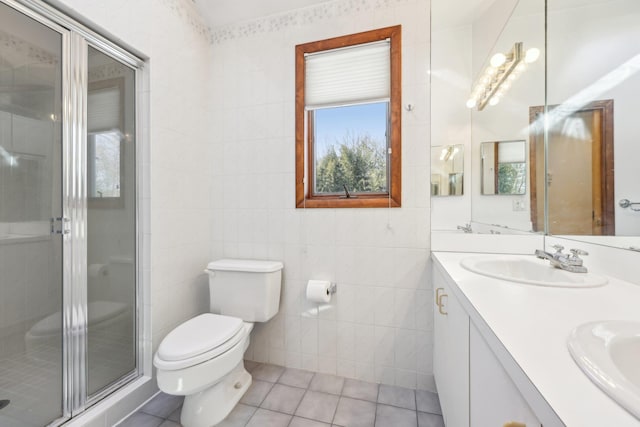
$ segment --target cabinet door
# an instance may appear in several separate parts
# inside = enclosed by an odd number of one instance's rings
[[[517,423],[532,427],[540,427],[541,424],[490,348],[472,323],[469,334],[470,356],[470,411],[471,427],[502,426],[512,423]]]
[[[434,372],[444,419],[447,427],[469,427],[469,317],[450,289],[440,272],[434,268],[435,305],[434,334]]]

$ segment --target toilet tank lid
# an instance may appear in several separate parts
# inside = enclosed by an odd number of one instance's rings
[[[283,269],[283,262],[277,261],[256,260],[248,259],[222,259],[216,261],[210,262],[207,267],[208,270],[215,271],[230,271],[251,272],[262,273],[275,272]]]

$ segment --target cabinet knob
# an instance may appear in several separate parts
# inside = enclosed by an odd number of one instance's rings
[[[441,297],[440,292],[445,290],[441,287],[436,289],[436,294],[435,301],[436,305],[440,306],[440,299]]]
[[[511,421],[504,424],[503,427],[526,427],[526,424],[524,423],[512,421]]]

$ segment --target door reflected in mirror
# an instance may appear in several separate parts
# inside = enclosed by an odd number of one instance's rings
[[[527,180],[526,169],[526,142],[523,140],[507,141],[485,142],[481,143],[481,165],[482,171],[481,190],[481,194],[486,195],[524,195],[526,192],[526,184]]]
[[[463,183],[464,177],[464,145],[460,144],[456,145],[434,146],[431,150],[431,196],[461,196],[464,192],[464,187]]]
[[[547,140],[548,160],[546,174],[546,183],[548,203],[548,225],[550,234],[561,235],[615,235],[614,176],[614,141],[613,128],[614,106],[613,100],[602,100],[592,102],[579,108],[570,108],[566,106],[549,106]],[[538,157],[540,151],[537,147],[543,144],[543,135],[539,124],[533,123],[531,127],[531,158]],[[545,170],[540,166],[544,163],[538,160],[532,163],[537,165],[536,177],[531,178],[544,186]],[[543,120],[543,106],[531,107],[531,116],[534,121]],[[532,211],[532,223],[538,223],[536,216],[543,216],[539,206]],[[531,192],[532,206],[537,205],[532,201],[538,198],[535,185]]]

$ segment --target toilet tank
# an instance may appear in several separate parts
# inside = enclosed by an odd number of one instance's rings
[[[208,263],[207,272],[209,277],[210,307],[212,313],[238,317],[247,322],[265,322],[272,318],[279,310],[281,283],[282,263],[278,261],[273,261],[238,259],[222,259]]]

